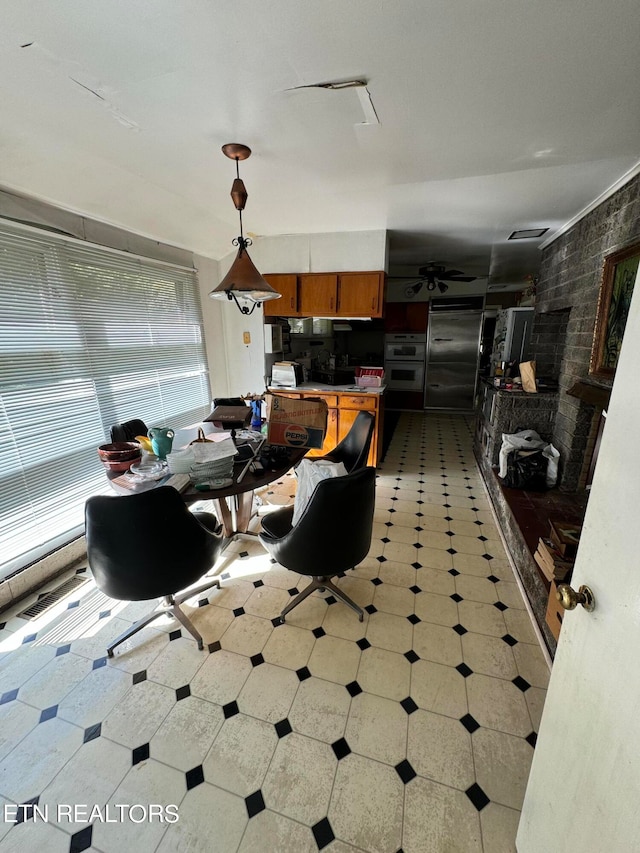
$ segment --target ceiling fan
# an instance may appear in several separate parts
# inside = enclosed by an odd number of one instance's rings
[[[419,268],[418,271],[420,278],[406,287],[405,294],[408,298],[415,296],[425,284],[428,291],[434,291],[437,287],[441,293],[445,293],[448,289],[448,285],[444,282],[470,282],[475,280],[476,276],[465,276],[463,272],[455,269],[448,269],[443,265],[430,262],[428,264]]]

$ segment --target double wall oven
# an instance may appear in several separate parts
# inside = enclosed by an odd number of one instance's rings
[[[389,390],[396,390],[424,392],[426,345],[426,335],[415,333],[394,333],[385,335],[385,382]]]

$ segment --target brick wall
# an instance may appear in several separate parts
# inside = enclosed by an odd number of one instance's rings
[[[560,487],[566,491],[575,491],[579,486],[591,430],[594,407],[566,393],[576,380],[589,378],[589,365],[603,265],[606,256],[640,239],[640,176],[636,176],[543,251],[536,301],[536,316],[533,333],[541,349],[540,354],[533,348],[538,365],[538,375],[556,375],[559,381],[559,404],[554,426],[553,443],[561,454]],[[552,347],[552,330],[564,326],[564,347]],[[603,387],[612,384],[602,380]]]

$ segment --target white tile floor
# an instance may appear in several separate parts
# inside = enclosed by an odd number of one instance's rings
[[[109,601],[89,582],[35,622],[26,622],[9,611],[0,621],[0,729],[0,815],[26,817],[18,825],[0,820],[0,851],[215,851],[221,853],[300,853],[313,850],[422,853],[511,852],[549,674],[493,520],[471,449],[470,423],[464,417],[403,414],[379,473],[373,542],[368,558],[338,583],[367,610],[363,624],[348,607],[316,593],[292,612],[284,626],[276,624],[279,611],[307,580],[272,563],[258,543],[236,542],[228,549],[222,588],[193,603],[192,617],[210,647],[203,652],[171,622],[144,629],[107,660],[105,644],[150,607]],[[57,814],[59,804],[101,808],[97,816]],[[177,806],[178,822],[161,821],[149,806]],[[290,478],[272,489],[275,503],[293,490]]]

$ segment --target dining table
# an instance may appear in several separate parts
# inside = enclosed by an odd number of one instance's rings
[[[204,500],[211,500],[215,502],[217,512],[221,521],[225,538],[232,538],[240,534],[247,534],[252,516],[253,501],[255,490],[280,479],[306,455],[308,448],[278,447],[276,454],[270,454],[268,445],[262,445],[261,458],[274,460],[259,470],[247,469],[247,459],[234,463],[231,483],[220,488],[212,489],[197,488],[193,483],[182,492],[183,499],[189,504]]]

